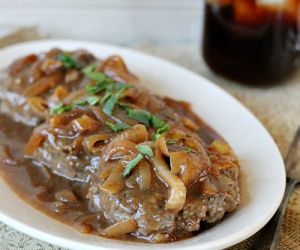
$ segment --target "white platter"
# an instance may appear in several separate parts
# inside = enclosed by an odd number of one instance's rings
[[[243,106],[231,96],[211,82],[185,69],[163,60],[134,51],[118,47],[89,42],[57,40],[40,41],[25,43],[0,50],[0,70],[5,68],[15,59],[29,53],[38,53],[56,47],[68,50],[83,48],[102,58],[112,54],[119,54],[124,58],[130,70],[139,76],[143,83],[155,93],[162,95],[167,95],[174,98],[188,101],[193,105],[193,110],[224,137],[232,147],[241,162],[241,167],[245,177],[242,179],[244,194],[240,208],[214,227],[190,239],[172,243],[157,245],[116,241],[90,235],[81,234],[72,228],[50,218],[36,210],[16,196],[12,190],[0,179],[0,220],[5,223],[31,236],[59,246],[71,249],[89,250],[96,249],[129,249],[133,250],[158,249],[184,249],[188,250],[213,249],[222,249],[235,244],[251,236],[266,224],[275,212],[279,205],[283,196],[285,185],[285,170],[281,156],[272,138],[258,120]]]

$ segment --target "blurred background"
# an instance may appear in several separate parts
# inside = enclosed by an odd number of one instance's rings
[[[203,1],[195,0],[62,0],[0,0],[0,31],[2,34],[14,28],[25,26],[35,26],[39,28],[43,35],[51,37],[81,39],[126,45],[142,41],[148,41],[154,43],[190,43],[197,44],[200,32]]]

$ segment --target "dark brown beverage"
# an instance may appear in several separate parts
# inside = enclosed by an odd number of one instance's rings
[[[217,1],[207,1],[205,8],[205,25],[204,30],[203,53],[205,60],[211,69],[217,73],[234,80],[241,82],[252,84],[268,84],[278,82],[291,74],[295,67],[295,60],[299,53],[296,48],[299,32],[297,25],[297,10],[300,5],[300,0],[291,0],[285,2],[285,7],[272,5],[258,5],[255,0],[222,0]]]

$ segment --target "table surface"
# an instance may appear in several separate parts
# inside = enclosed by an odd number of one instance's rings
[[[218,77],[209,71],[200,56],[199,47],[192,45],[157,45],[144,42],[134,44],[129,47],[142,51],[164,58],[181,65],[215,82],[237,98],[247,106],[262,122],[267,128],[275,140],[283,156],[286,154],[289,145],[300,122],[300,71],[295,73],[295,75],[284,84],[272,87],[268,89],[252,88],[237,84]],[[281,242],[280,249],[300,249],[300,218],[300,189],[296,189],[292,196],[286,216],[281,236]],[[35,239],[34,239],[5,225],[0,222],[0,249],[6,250],[21,249],[43,249],[52,250],[63,249]],[[248,240],[232,248],[233,249],[250,249],[256,237],[255,235]]]

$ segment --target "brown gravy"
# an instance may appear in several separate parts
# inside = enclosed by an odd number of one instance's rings
[[[98,213],[90,213],[86,199],[81,198],[78,205],[65,209],[59,206],[55,198],[55,193],[63,189],[71,189],[74,193],[78,192],[78,187],[74,186],[72,182],[53,174],[45,168],[38,168],[29,161],[23,158],[23,149],[32,132],[32,128],[23,124],[15,122],[8,116],[0,114],[0,146],[10,145],[9,148],[12,156],[19,162],[15,165],[6,164],[3,160],[0,164],[0,175],[7,184],[21,199],[46,215],[72,227],[76,228],[83,233],[92,233],[97,234],[96,228],[100,225],[96,223],[98,215],[100,223],[101,218]],[[211,143],[213,140],[221,138],[215,131],[204,123],[199,118],[199,123],[202,125],[199,130],[199,134],[207,143]],[[199,233],[199,232],[182,235],[181,239],[185,239]],[[129,235],[122,238],[127,239],[138,240]],[[173,102],[173,104],[179,108],[181,102]],[[213,225],[203,225],[202,231]],[[181,103],[181,111],[184,112],[184,103]],[[191,192],[195,191],[196,187],[192,187]],[[137,241],[147,242],[146,240],[140,239]],[[171,106],[171,99],[168,99]]]

